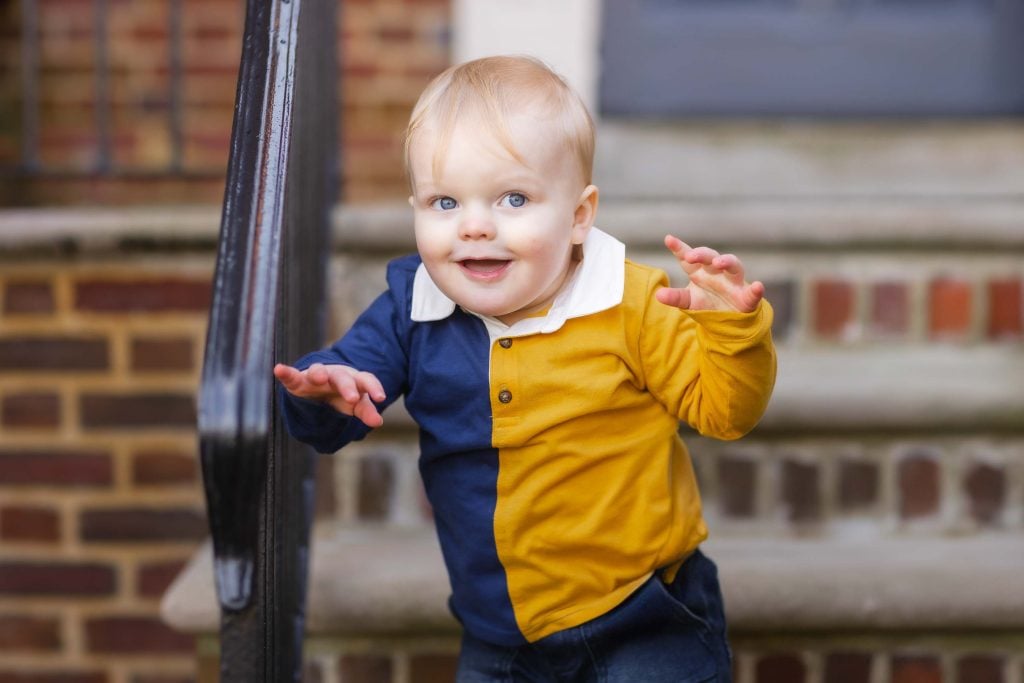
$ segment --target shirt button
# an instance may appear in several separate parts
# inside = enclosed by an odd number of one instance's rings
[[[512,399],[512,395],[510,391],[506,390],[499,391],[498,397],[499,401],[504,404],[510,403]]]
[[[507,349],[512,346],[512,339],[508,338],[501,338],[498,343],[501,347]]]

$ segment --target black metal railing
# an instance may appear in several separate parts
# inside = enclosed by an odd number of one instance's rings
[[[336,3],[330,0],[248,0],[216,271],[199,400],[200,450],[215,557],[215,578],[221,609],[221,680],[225,682],[300,681],[310,529],[313,511],[314,452],[286,438],[277,414],[271,371],[274,359],[290,359],[322,343],[329,210],[336,185],[335,20]]]

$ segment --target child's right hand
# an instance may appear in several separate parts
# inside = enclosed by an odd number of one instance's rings
[[[371,428],[380,427],[384,422],[373,401],[382,402],[386,397],[380,381],[371,373],[358,371],[348,366],[314,363],[304,371],[284,364],[277,364],[272,372],[288,392],[295,396],[325,402],[341,413],[354,416]]]

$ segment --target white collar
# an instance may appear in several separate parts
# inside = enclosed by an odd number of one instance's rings
[[[526,318],[508,326],[495,318],[466,311],[484,320],[490,330],[501,330],[504,336],[521,336],[531,334],[556,332],[569,319],[588,315],[609,309],[621,303],[624,289],[625,257],[625,244],[596,228],[591,228],[583,245],[584,258],[569,281],[558,294],[545,316]],[[437,287],[421,262],[416,272],[413,287],[411,319],[416,322],[440,321],[454,313],[456,304]]]

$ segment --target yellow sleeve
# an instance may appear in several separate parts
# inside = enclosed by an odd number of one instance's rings
[[[647,390],[672,413],[703,435],[721,439],[736,439],[746,434],[757,424],[765,410],[774,385],[776,373],[776,357],[771,335],[773,311],[766,299],[752,313],[743,313],[720,311],[685,311],[662,304],[653,297],[657,289],[669,284],[664,272],[656,271],[647,280],[639,347]]]

